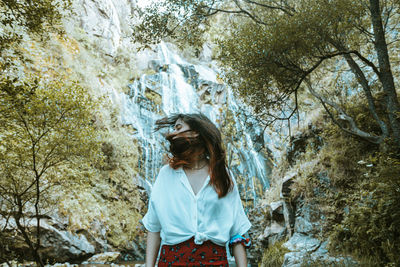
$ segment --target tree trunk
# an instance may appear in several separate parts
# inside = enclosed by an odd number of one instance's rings
[[[382,84],[385,95],[386,100],[386,104],[390,125],[392,129],[394,139],[396,143],[400,146],[400,105],[397,96],[390,64],[386,40],[382,22],[379,0],[370,0],[370,9],[375,41],[374,43],[377,54],[380,72],[379,78]]]
[[[22,207],[23,209],[22,200],[18,198],[17,202],[18,207],[18,211],[14,214],[15,223],[16,223],[18,229],[22,235],[26,243],[30,249],[33,255],[35,261],[38,265],[39,266],[44,267],[44,263],[43,262],[40,254],[38,250],[36,250],[26,230],[25,226],[22,225],[20,220],[23,216]]]
[[[40,214],[39,210],[40,192],[40,182],[39,184],[40,179],[39,175],[36,175],[36,196],[35,209],[35,213],[37,221],[36,230],[36,244],[34,253],[39,256],[38,259],[42,262],[39,249],[40,251],[40,244],[41,246],[40,239]]]

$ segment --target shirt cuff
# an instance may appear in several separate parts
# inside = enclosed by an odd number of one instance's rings
[[[230,239],[229,244],[229,250],[231,255],[233,255],[233,245],[238,243],[242,243],[246,249],[250,248],[251,246],[251,242],[250,237],[245,237],[241,235],[237,234]]]
[[[238,230],[234,231],[233,230],[230,234],[233,236],[237,235],[241,235],[244,236],[250,229],[252,225],[249,220],[246,220],[246,221],[242,223],[240,227],[238,227]]]
[[[151,224],[147,219],[146,215],[141,221],[140,219],[140,221],[144,227],[145,227],[147,231],[152,232],[159,232],[161,231],[161,227],[158,225]]]

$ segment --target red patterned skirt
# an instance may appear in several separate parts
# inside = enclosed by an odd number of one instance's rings
[[[226,249],[224,246],[220,246],[213,243],[209,240],[200,245],[194,244],[194,236],[191,239],[175,245],[164,245],[161,247],[160,258],[158,264],[159,267],[179,266],[214,266],[229,267],[227,259]]]

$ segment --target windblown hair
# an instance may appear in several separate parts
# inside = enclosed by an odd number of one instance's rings
[[[220,131],[217,128],[206,116],[200,113],[193,113],[191,114],[174,114],[156,121],[156,131],[165,128],[174,126],[177,120],[180,119],[189,125],[191,130],[199,134],[199,139],[204,149],[197,149],[197,151],[204,151],[209,160],[210,176],[210,184],[214,187],[220,199],[233,189],[233,182],[227,171],[226,164],[226,155],[222,145],[222,140]],[[169,165],[174,169],[190,164],[195,155],[191,154],[192,155],[185,155],[184,158],[169,157]]]

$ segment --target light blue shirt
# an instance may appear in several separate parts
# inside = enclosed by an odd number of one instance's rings
[[[243,235],[250,229],[251,225],[244,211],[238,190],[236,182],[233,177],[234,187],[225,197],[219,198],[214,188],[208,184],[210,177],[208,176],[203,186],[196,195],[194,193],[187,177],[182,168],[175,170],[165,164],[161,169],[153,186],[149,202],[148,210],[142,221],[145,228],[151,232],[160,232],[162,243],[168,245],[174,245],[187,240],[194,236],[196,244],[202,244],[204,241],[209,240],[218,245],[224,246],[229,242],[230,238],[238,234]]]

